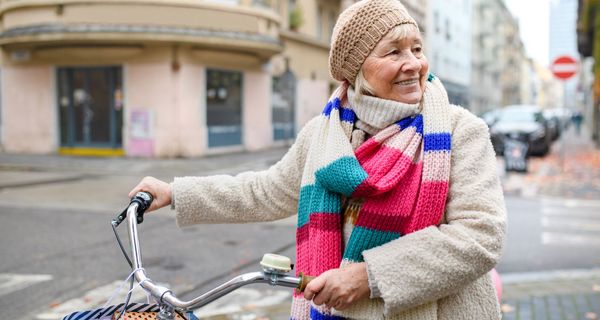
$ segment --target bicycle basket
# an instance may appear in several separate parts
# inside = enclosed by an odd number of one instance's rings
[[[116,319],[124,304],[118,304],[120,305],[115,305],[97,309],[74,312],[64,317],[63,320],[109,320]],[[130,303],[127,307],[126,313],[120,318],[121,320],[138,319],[155,319],[159,311],[159,305],[154,304]],[[192,312],[185,314],[189,320],[198,320],[193,314]],[[176,318],[178,320],[183,319],[178,314]]]

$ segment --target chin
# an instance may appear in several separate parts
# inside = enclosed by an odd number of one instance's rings
[[[412,96],[407,96],[399,97],[396,99],[394,100],[407,104],[415,104],[420,102],[422,97],[421,95],[413,95],[415,96],[410,95]]]

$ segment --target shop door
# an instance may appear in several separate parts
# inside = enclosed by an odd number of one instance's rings
[[[122,72],[120,67],[76,67],[71,68],[58,68],[58,102],[60,110],[60,120],[61,148],[118,149],[122,148],[122,129],[123,107],[122,84]]]
[[[208,144],[209,148],[241,145],[242,141],[242,73],[240,72],[209,69],[207,73],[207,112]]]

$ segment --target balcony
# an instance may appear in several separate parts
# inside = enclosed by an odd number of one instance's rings
[[[186,44],[196,47],[233,50],[248,53],[267,58],[282,51],[282,46],[279,40],[280,19],[275,7],[268,1],[230,1],[166,0],[24,0],[0,0],[0,11],[1,21],[0,46],[8,49],[68,45],[88,45],[121,44],[125,45],[168,44]]]

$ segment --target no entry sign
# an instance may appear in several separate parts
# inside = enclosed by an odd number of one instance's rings
[[[558,56],[554,61],[551,66],[551,70],[555,77],[562,80],[567,80],[574,76],[577,72],[578,68],[577,61],[573,58],[569,56]]]

